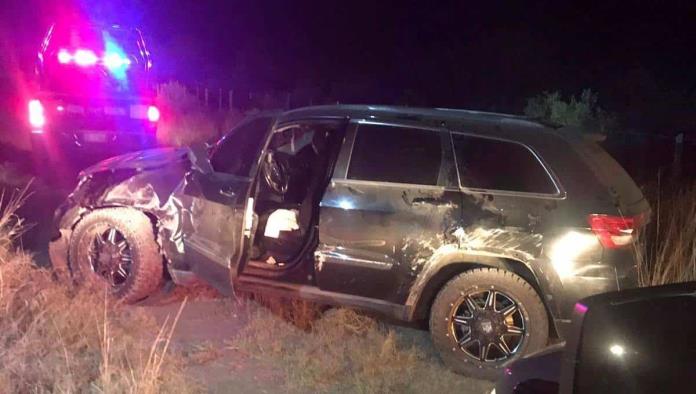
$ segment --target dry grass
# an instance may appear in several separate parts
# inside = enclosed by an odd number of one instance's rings
[[[224,133],[228,131],[245,116],[237,110],[221,111],[212,111],[202,105],[197,97],[188,91],[186,87],[176,82],[171,82],[159,86],[157,101],[163,115],[158,127],[158,141],[164,145],[179,146],[185,146],[200,142],[214,142]]]
[[[641,256],[640,275],[641,284],[645,286],[692,281],[696,280],[696,184],[665,197],[658,195],[653,205],[654,213],[652,227],[649,232],[649,248],[645,251],[639,251]]]
[[[167,350],[177,318],[157,329],[150,319],[132,308],[123,308],[110,298],[103,289],[85,287],[77,288],[56,281],[49,271],[35,267],[30,255],[14,248],[14,241],[22,233],[23,223],[15,214],[27,194],[19,193],[7,199],[0,210],[0,366],[0,392],[57,392],[68,393],[83,392],[128,393],[185,392],[192,390],[180,372],[178,358]]]
[[[13,186],[17,187],[25,185],[29,183],[31,179],[30,175],[28,175],[26,171],[19,168],[16,164],[9,162],[0,162],[0,184],[2,185]],[[21,153],[26,155],[26,152]]]
[[[162,112],[162,118],[158,126],[157,139],[161,144],[176,146],[185,146],[197,142],[204,142],[217,138],[218,132],[214,119],[200,104],[196,97],[187,91],[186,87],[176,82],[171,82],[160,86],[158,90],[157,103]]]
[[[159,125],[157,134],[159,143],[171,146],[187,146],[199,142],[211,142],[218,138],[218,130],[214,121],[210,115],[202,110],[188,113],[171,113],[171,115],[163,118]]]
[[[305,320],[318,308],[297,303],[286,304],[284,309],[296,311],[289,313],[300,327],[263,308],[251,303],[249,307],[249,323],[229,345],[261,361],[284,370],[287,384],[286,391],[295,392],[343,392],[366,393],[435,392],[447,390],[453,392],[484,392],[490,384],[456,375],[445,368],[436,357],[417,345],[406,343],[394,328],[387,328],[373,319],[347,309],[332,309],[320,316],[316,315],[310,320]],[[276,301],[279,306],[283,301]]]

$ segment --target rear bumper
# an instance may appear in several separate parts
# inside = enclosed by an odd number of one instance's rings
[[[99,156],[106,157],[133,151],[157,147],[157,122],[152,122],[147,119],[147,108],[153,102],[146,98],[121,97],[107,98],[93,98],[47,95],[39,95],[45,118],[45,125],[40,129],[31,129],[33,147],[41,149],[42,153],[57,156],[93,154]]]
[[[59,128],[45,127],[40,134],[32,133],[32,141],[33,147],[38,148],[50,155],[57,155],[61,153],[66,155],[73,154],[101,154],[109,156],[125,153],[132,151],[152,148],[157,146],[156,133],[156,127],[131,127],[126,130],[103,130],[87,131],[76,126],[63,125]]]
[[[577,275],[573,275],[561,278],[555,275],[550,276],[550,286],[547,299],[551,298],[554,311],[553,315],[557,331],[563,339],[564,331],[572,316],[574,308],[578,300],[590,296],[603,293],[634,288],[639,286],[636,256],[630,248],[624,248],[619,250],[603,251],[600,263],[592,264],[590,268]]]

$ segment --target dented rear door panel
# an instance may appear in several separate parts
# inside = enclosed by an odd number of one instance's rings
[[[375,298],[397,303],[403,303],[412,282],[421,267],[438,247],[443,244],[458,225],[460,198],[458,191],[443,188],[408,185],[384,185],[347,181],[334,181],[327,191],[321,206],[319,259],[316,264],[318,282],[321,289]]]
[[[447,133],[437,129],[419,129],[428,130],[441,139],[443,158],[437,185],[421,185],[346,179],[356,127],[349,128],[332,180],[325,193],[321,203],[319,228],[320,232],[315,265],[318,285],[321,289],[384,300],[395,303],[404,303],[413,282],[421,268],[432,254],[452,237],[452,232],[460,226],[461,210],[461,195],[456,185],[456,171],[453,166],[451,147]]]

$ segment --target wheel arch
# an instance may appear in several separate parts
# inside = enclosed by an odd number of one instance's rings
[[[154,212],[134,206],[130,205],[120,204],[107,204],[94,207],[83,212],[77,217],[72,221],[70,228],[71,231],[88,215],[94,212],[106,209],[117,208],[129,208],[136,211],[143,213],[150,221],[152,225],[153,232],[157,237],[157,233],[159,225],[159,220],[157,216]]]
[[[550,334],[555,336],[558,332],[555,325],[551,306],[545,296],[540,282],[537,276],[529,266],[520,260],[504,256],[486,255],[480,255],[463,252],[454,252],[430,264],[431,269],[425,269],[421,274],[426,276],[421,279],[420,287],[415,283],[407,300],[408,320],[413,321],[422,321],[427,320],[430,313],[430,309],[439,291],[454,277],[464,272],[478,268],[497,268],[509,271],[521,277],[530,284],[544,304],[549,322]]]
[[[153,233],[161,255],[162,255],[165,271],[169,274],[172,263],[179,261],[184,261],[182,249],[183,248],[180,244],[179,231],[180,221],[178,216],[179,212],[168,205],[164,208],[139,205],[141,204],[128,204],[112,201],[103,201],[98,205],[87,208],[71,221],[70,232],[90,213],[105,209],[116,208],[128,208],[142,213],[148,218],[151,224]]]

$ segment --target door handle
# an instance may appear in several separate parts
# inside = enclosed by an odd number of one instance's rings
[[[412,206],[416,204],[420,205],[447,205],[448,201],[433,197],[414,197],[411,201]]]
[[[346,188],[351,194],[355,195],[359,195],[364,194],[353,187],[351,186],[346,186]]]
[[[219,189],[219,194],[225,197],[232,198],[236,195],[235,194],[233,190],[227,189]]]

